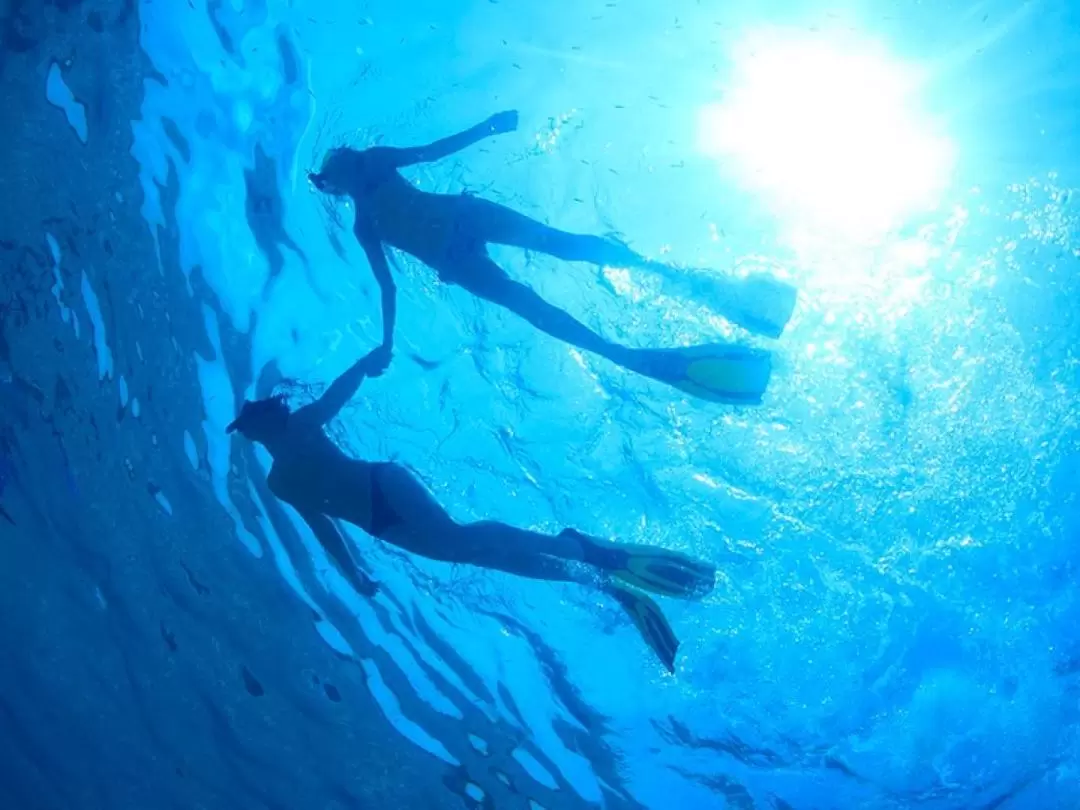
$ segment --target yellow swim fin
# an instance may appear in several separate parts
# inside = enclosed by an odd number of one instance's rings
[[[648,349],[636,350],[631,368],[658,381],[663,382],[701,399],[731,404],[759,404],[767,388],[772,373],[772,357],[770,352],[757,348],[725,344],[708,344],[698,346],[669,349]]]
[[[605,586],[605,591],[617,600],[628,614],[648,646],[655,652],[669,672],[675,673],[675,659],[679,646],[679,642],[666,618],[657,604],[648,596],[616,583],[610,583]]]
[[[687,555],[655,546],[615,543],[568,528],[559,537],[570,537],[579,544],[582,552],[582,560],[622,584],[661,595],[687,599],[703,598],[715,587],[717,571],[713,564],[693,558]]]
[[[621,582],[656,594],[680,598],[700,598],[708,594],[715,586],[716,576],[716,567],[680,553],[650,546],[620,546],[615,547],[610,553],[622,554],[621,564],[608,570],[610,574]]]

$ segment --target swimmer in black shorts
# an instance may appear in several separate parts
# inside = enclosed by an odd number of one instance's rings
[[[292,412],[281,395],[245,404],[236,420],[227,428],[263,445],[274,460],[266,483],[275,496],[297,509],[337,567],[359,593],[373,596],[378,587],[362,570],[334,520],[344,520],[383,541],[433,560],[481,566],[535,579],[576,582],[600,588],[617,600],[667,668],[673,672],[678,641],[657,604],[644,591],[686,599],[701,598],[714,587],[715,567],[661,548],[620,544],[585,535],[571,528],[552,536],[491,521],[462,523],[453,519],[414,476],[401,465],[350,458],[328,437],[323,427],[336,416],[357,391],[364,378],[381,375],[389,361],[390,351],[383,345],[351,366],[314,402]]]

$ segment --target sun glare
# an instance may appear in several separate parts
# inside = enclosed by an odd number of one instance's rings
[[[733,70],[721,101],[703,108],[700,119],[700,148],[735,172],[742,182],[764,195],[776,214],[795,232],[816,229],[859,244],[874,241],[912,214],[932,209],[949,181],[953,163],[952,144],[934,132],[918,106],[918,74],[865,42],[829,40],[826,35],[801,32],[786,34],[774,31],[747,37],[734,54]]]

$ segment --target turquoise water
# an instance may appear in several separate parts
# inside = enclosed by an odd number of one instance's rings
[[[887,3],[513,2],[139,2],[143,47],[158,76],[148,80],[131,152],[141,167],[147,228],[159,239],[174,205],[176,240],[158,244],[204,312],[205,339],[195,354],[202,409],[180,414],[173,442],[208,479],[235,531],[215,542],[241,544],[318,611],[331,593],[348,610],[318,614],[311,626],[337,651],[360,659],[372,697],[395,730],[436,767],[461,767],[466,749],[486,746],[460,707],[466,705],[514,730],[513,758],[545,792],[545,806],[631,801],[650,808],[1069,808],[1078,806],[1076,528],[1078,463],[1076,317],[1080,236],[1076,210],[1080,16],[1067,2]],[[776,348],[777,370],[763,406],[747,410],[703,403],[567,348],[400,257],[398,347],[390,371],[368,384],[334,429],[342,443],[366,458],[396,459],[413,467],[452,514],[556,531],[563,526],[684,551],[716,562],[723,575],[702,604],[664,604],[683,643],[674,676],[663,672],[611,601],[584,590],[426,562],[354,537],[384,590],[369,603],[351,592],[297,520],[318,576],[303,578],[264,514],[254,534],[239,501],[264,508],[223,429],[268,366],[304,383],[325,384],[380,340],[378,292],[349,228],[350,211],[322,200],[305,178],[332,145],[426,144],[510,107],[521,112],[520,130],[408,174],[424,190],[476,192],[564,229],[620,234],[642,253],[720,272],[770,270],[799,286],[799,307]],[[607,335],[633,345],[678,345],[742,336],[698,299],[669,294],[636,270],[569,265],[499,249],[502,266]],[[95,341],[101,379],[116,376],[96,297],[84,275],[83,339]],[[249,363],[240,375],[223,360],[222,333],[250,336]],[[471,774],[461,806],[491,806],[499,783]],[[280,194],[281,218],[249,210],[260,195]],[[50,101],[71,103],[50,73]],[[165,490],[154,496],[179,521]],[[85,142],[85,120],[68,116]]]

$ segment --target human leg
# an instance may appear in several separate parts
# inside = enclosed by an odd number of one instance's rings
[[[567,529],[560,535],[579,544],[585,562],[622,583],[657,594],[679,598],[701,598],[715,587],[716,569],[712,564],[695,559],[687,555],[655,546],[625,544],[589,536],[572,529]]]
[[[486,200],[471,198],[463,207],[471,231],[483,242],[508,245],[544,253],[563,260],[586,262],[601,266],[630,267],[646,270],[658,276],[667,292],[698,301],[714,308],[722,315],[756,333],[775,338],[782,333],[793,312],[797,295],[794,287],[770,275],[762,273],[743,277],[731,276],[707,269],[683,268],[647,258],[617,239],[563,231],[539,222],[504,206]]]
[[[595,353],[628,370],[667,384],[705,400],[733,404],[756,405],[762,400],[771,376],[771,354],[761,349],[725,344],[714,344],[664,349],[629,348],[606,340],[562,310],[547,302],[529,287],[510,279],[489,257],[473,257],[457,266],[451,280],[476,295],[510,310],[549,335],[584,350]]]
[[[580,349],[597,354],[621,366],[629,367],[635,351],[606,339],[562,309],[545,300],[533,288],[512,279],[488,256],[476,256],[462,262],[449,279],[476,296],[509,310],[549,336]]]
[[[631,619],[635,627],[669,672],[674,672],[679,641],[658,604],[642,590],[687,598],[699,597],[712,588],[715,581],[715,568],[681,555],[660,549],[619,545],[586,536],[574,530],[565,530],[554,537],[493,522],[482,522],[460,526],[457,547],[467,551],[470,563],[534,579],[578,582],[596,587],[615,599]]]
[[[379,465],[375,475],[377,497],[385,498],[385,507],[400,518],[388,524],[381,538],[408,551],[436,560],[478,566],[537,580],[575,582],[596,587],[615,599],[630,617],[639,633],[669,671],[673,671],[679,642],[658,605],[639,588],[683,597],[700,596],[706,579],[701,572],[708,572],[708,588],[712,587],[716,572],[710,566],[664,550],[614,544],[568,529],[553,536],[489,520],[461,525],[453,520],[424,487],[404,469],[395,465]]]
[[[480,566],[534,579],[578,582],[600,586],[611,579],[634,588],[680,598],[700,598],[713,589],[716,577],[716,567],[680,553],[657,547],[616,543],[586,535],[574,529],[566,529],[554,536],[495,521],[481,521],[464,524],[453,521],[420,484],[401,468],[383,464],[387,471],[379,473],[378,487],[399,517],[390,527],[384,539],[429,558]]]
[[[667,294],[704,304],[733,322],[765,337],[776,338],[782,334],[793,313],[797,298],[795,287],[767,273],[757,273],[745,276],[734,276],[707,269],[682,268],[651,260],[646,267],[660,277],[662,290]]]
[[[401,466],[381,463],[374,471],[373,499],[380,502],[372,508],[394,517],[383,521],[378,537],[405,550],[434,560],[474,565],[540,580],[586,582],[593,581],[582,562],[582,548],[577,538],[569,535],[552,536],[491,521],[462,524],[453,520],[426,488]]]
[[[564,261],[584,262],[602,266],[640,266],[648,261],[620,241],[593,235],[572,233],[549,226],[500,204],[478,198],[468,198],[462,207],[462,214],[468,217],[470,229],[484,243],[505,245],[546,254]]]

